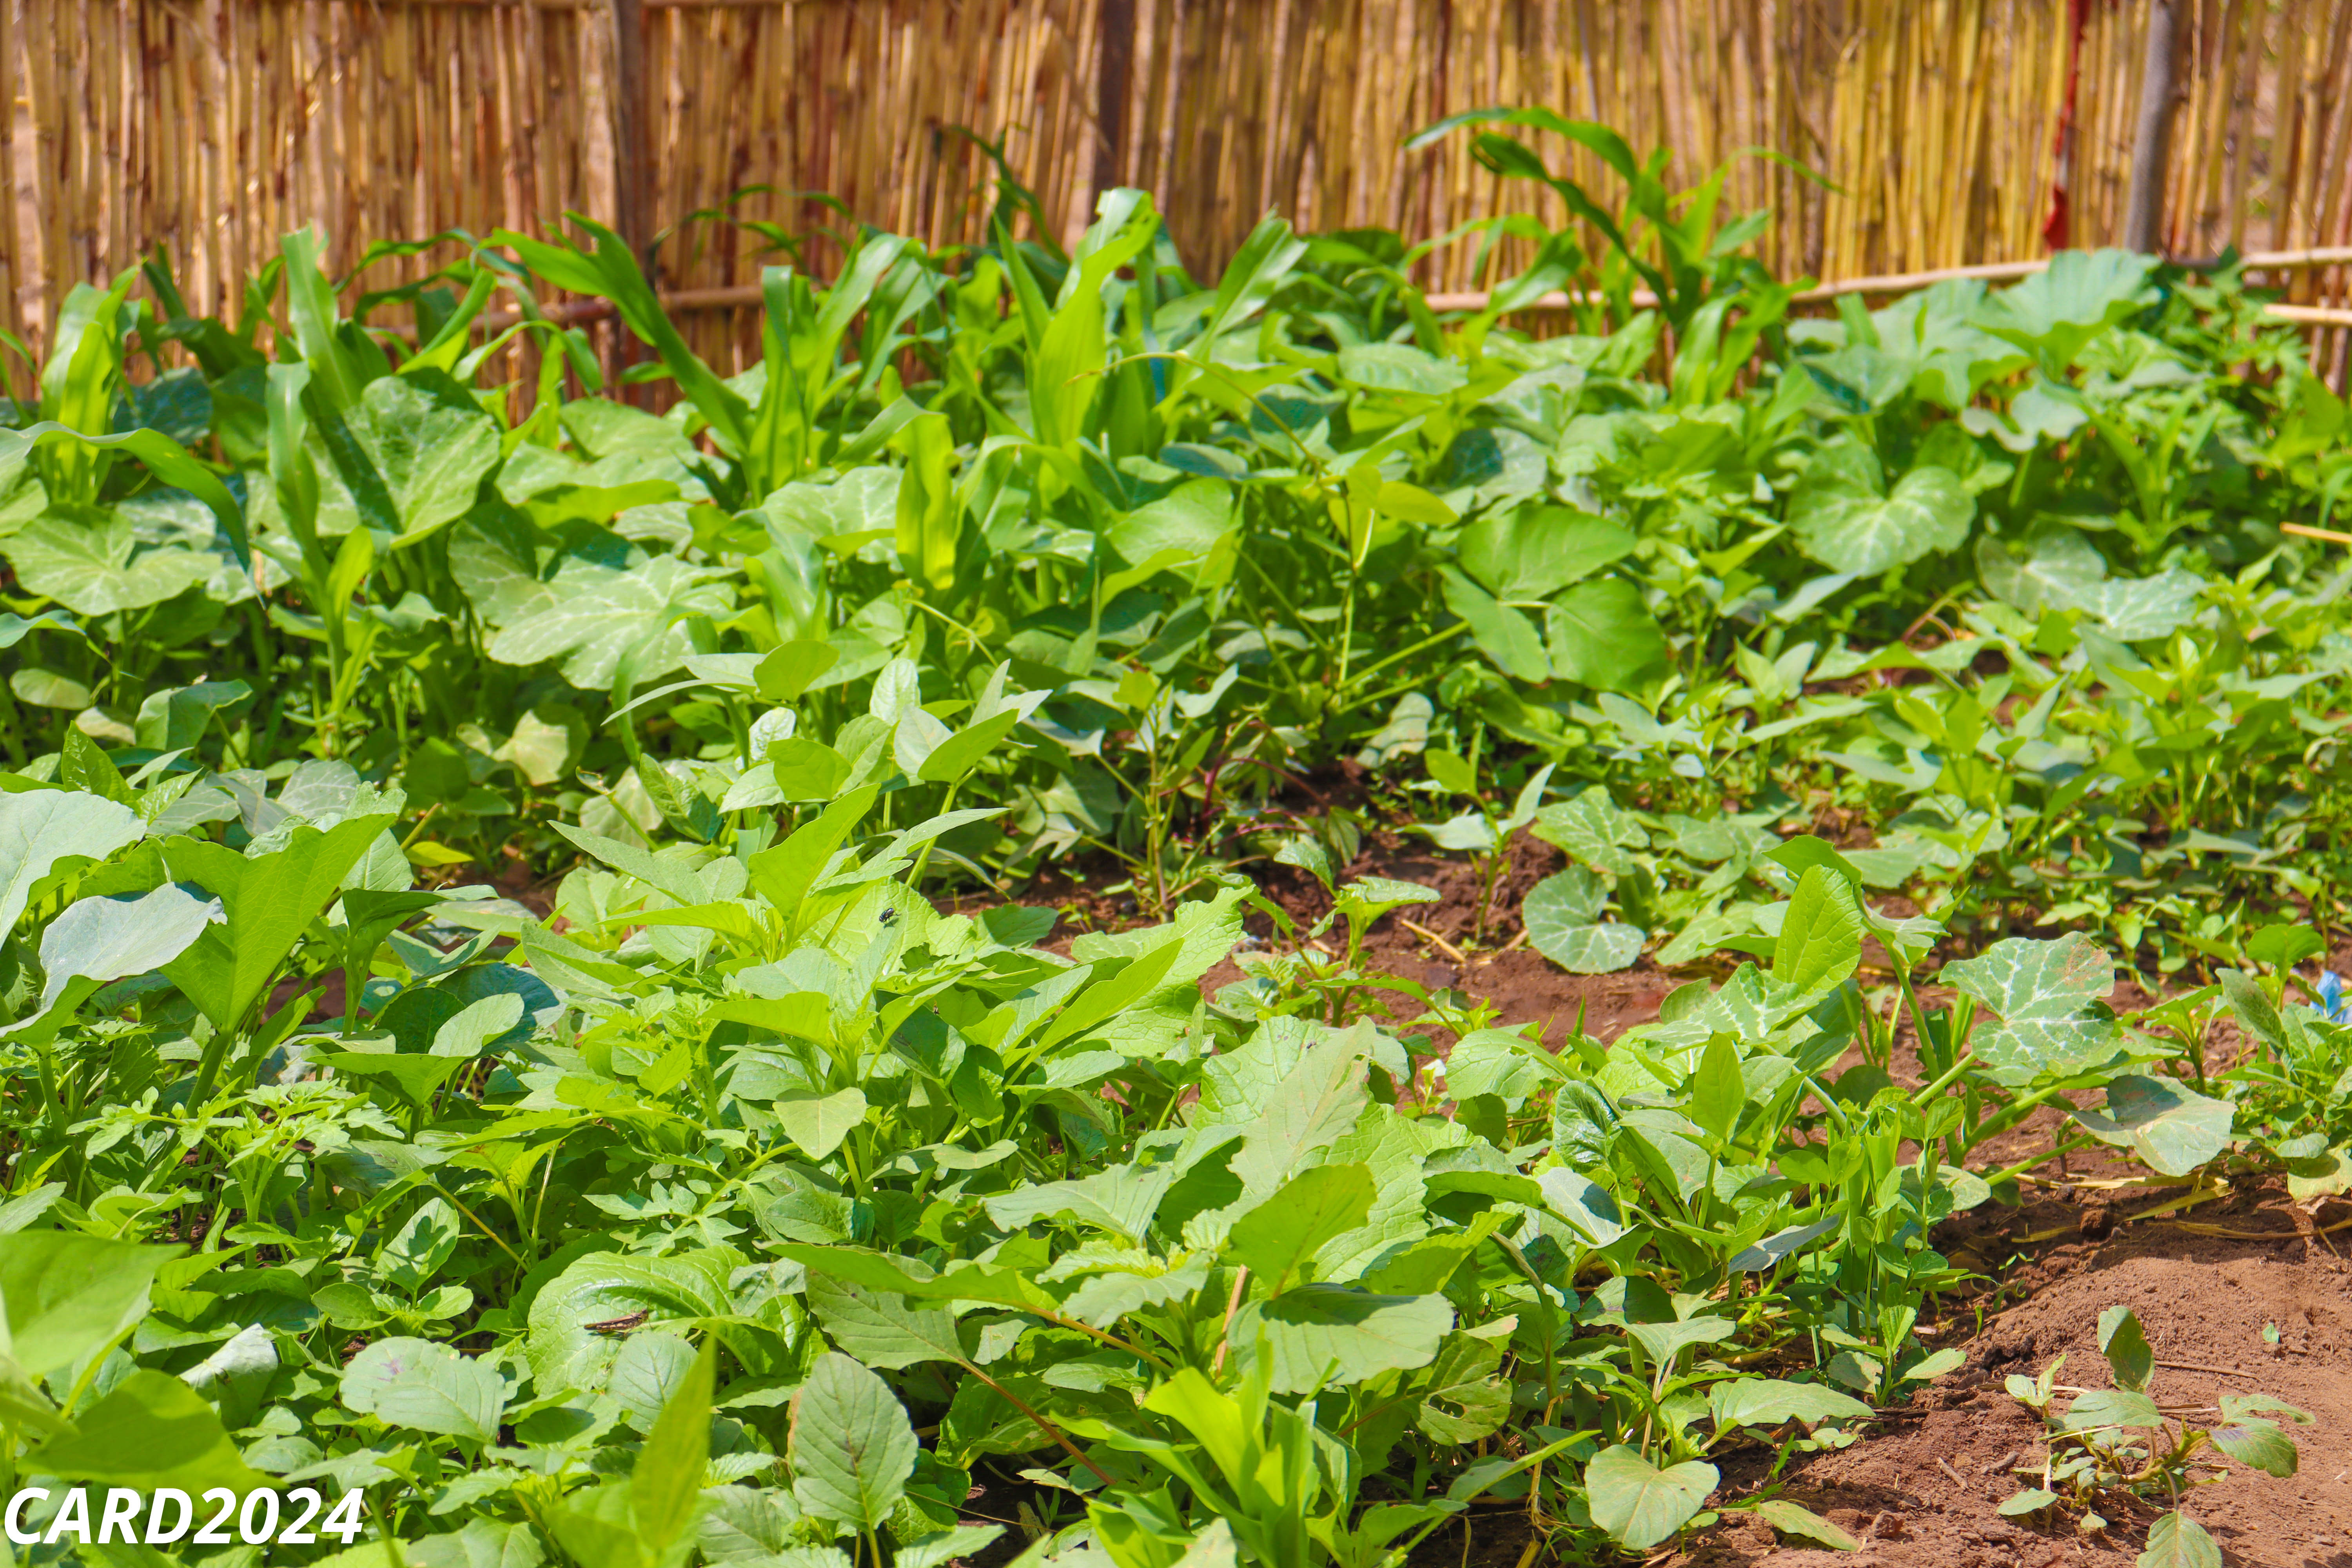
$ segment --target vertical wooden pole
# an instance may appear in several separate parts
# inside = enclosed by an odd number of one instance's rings
[[[647,117],[646,108],[645,30],[641,0],[608,0],[612,23],[614,101],[613,107],[615,209],[613,225],[656,288],[652,252],[651,180]],[[636,345],[631,333],[616,316],[612,327],[617,368],[624,372],[637,360]],[[627,402],[631,395],[623,387],[619,395]]]
[[[1092,189],[1096,197],[1121,184],[1127,140],[1128,111],[1132,86],[1136,21],[1136,0],[1099,0],[1097,101],[1097,140],[1093,164]]]
[[[0,120],[0,326],[22,341],[23,324],[18,297],[29,252],[21,223],[16,187],[15,108],[19,98],[28,96],[29,87],[19,82],[15,29],[11,25],[14,5],[0,2],[0,88],[5,88],[0,102],[7,110]],[[0,393],[13,396],[19,384],[18,367],[12,362],[0,370]]]
[[[2144,253],[2158,251],[2161,242],[2169,133],[2174,97],[2179,0],[2149,0],[2147,50],[2135,132],[2128,198],[2121,238],[2125,248]]]
[[[652,236],[648,212],[651,177],[646,103],[645,32],[641,0],[608,0],[612,19],[615,99],[614,109],[616,210],[614,226],[643,265],[650,263],[647,249]]]

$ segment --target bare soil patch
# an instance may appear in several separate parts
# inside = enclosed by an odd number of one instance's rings
[[[1688,1568],[1827,1568],[1831,1563],[1911,1568],[2129,1568],[2156,1508],[2103,1508],[2113,1527],[2085,1537],[2064,1517],[2041,1524],[2001,1518],[1997,1502],[2034,1481],[2011,1470],[2041,1462],[2041,1423],[2001,1386],[2007,1373],[2035,1373],[2063,1353],[2062,1379],[2101,1387],[2109,1382],[2096,1342],[2096,1317],[2108,1305],[2129,1305],[2140,1318],[2159,1364],[2151,1392],[2165,1405],[2209,1405],[2220,1393],[2270,1394],[2307,1410],[2315,1425],[2294,1429],[2303,1455],[2297,1475],[2281,1480],[2231,1465],[2221,1480],[2193,1491],[2186,1505],[2221,1545],[2225,1563],[2296,1568],[2347,1568],[2352,1559],[2352,1269],[2324,1244],[2311,1248],[2267,1194],[2248,1194],[2227,1205],[2199,1209],[2196,1223],[2273,1235],[2275,1239],[2202,1235],[2164,1220],[2119,1226],[2104,1242],[2063,1245],[2010,1275],[2010,1293],[2032,1290],[1967,1342],[1969,1363],[1868,1441],[1803,1466],[1787,1493],[1864,1540],[1864,1551],[1850,1554],[1774,1544],[1753,1524],[1719,1527],[1673,1561]]]

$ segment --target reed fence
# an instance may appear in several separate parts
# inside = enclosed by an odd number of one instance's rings
[[[1488,104],[1540,104],[1619,127],[1637,147],[1669,146],[1685,183],[1730,159],[1727,203],[1777,215],[1759,250],[1780,271],[1832,279],[2026,259],[2120,235],[2153,0],[0,0],[0,61],[16,111],[0,120],[1,323],[36,342],[67,288],[107,278],[160,245],[196,310],[236,311],[244,284],[290,227],[318,223],[346,268],[374,241],[544,225],[570,207],[625,219],[657,245],[660,286],[703,302],[688,335],[721,361],[751,349],[755,325],[732,301],[773,255],[757,230],[708,216],[718,209],[800,233],[851,218],[949,244],[982,238],[1001,172],[1035,192],[1046,227],[1075,235],[1104,183],[1150,188],[1195,272],[1211,274],[1267,209],[1309,230],[1377,225],[1426,237],[1503,210],[1567,220],[1550,195],[1481,170],[1460,137],[1408,154],[1403,138],[1443,115]],[[2165,0],[2180,22],[2159,241],[2173,255],[2352,245],[2352,0]],[[2282,273],[2294,303],[2325,309],[2352,300],[2352,268]],[[1423,265],[1432,289],[1478,288],[1468,242]],[[1605,202],[1617,187],[1589,153],[1542,139]],[[432,266],[446,248],[379,261],[365,280],[377,287]],[[1829,190],[1752,150],[1769,149],[1820,173]],[[2339,366],[2346,332],[2321,329]]]

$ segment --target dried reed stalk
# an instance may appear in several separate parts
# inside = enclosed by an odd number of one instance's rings
[[[1876,280],[2041,256],[2068,65],[2068,0],[1136,0],[1136,83],[1118,167],[1153,192],[1195,276],[1212,276],[1265,212],[1283,211],[1304,228],[1379,226],[1428,237],[1502,211],[1570,222],[1552,194],[1476,166],[1465,134],[1407,155],[1402,139],[1442,115],[1496,102],[1547,104],[1619,127],[1636,149],[1675,147],[1669,180],[1686,186],[1742,148],[1766,147],[1818,171],[1834,193],[1768,159],[1739,157],[1725,175],[1724,212],[1777,211],[1757,253],[1780,274]],[[37,342],[72,284],[102,281],[161,242],[195,310],[237,312],[242,283],[299,224],[325,226],[340,269],[379,238],[548,225],[568,209],[612,213],[611,64],[602,0],[0,0],[0,72],[26,108],[0,139],[0,318]],[[1035,193],[1046,237],[1066,244],[1087,221],[1094,137],[1097,0],[644,0],[660,288],[691,298],[751,288],[761,265],[787,260],[737,217],[810,237],[798,264],[828,272],[840,251],[815,231],[841,221],[802,192],[838,195],[855,217],[945,246],[985,240],[998,171],[971,136],[1002,145],[1013,178]],[[2340,0],[2188,0],[2165,236],[2174,254],[2352,247],[2352,6]],[[2092,6],[2079,59],[2070,240],[2098,245],[2118,221],[2142,51],[2140,6]],[[1486,287],[1523,265],[1530,245],[1468,239],[1431,255],[1418,275],[1434,291]],[[688,341],[722,365],[740,364],[757,342],[751,311],[694,308]],[[1530,142],[1609,205],[1622,188],[1589,151],[1544,133]],[[2315,311],[2352,305],[2352,266],[2301,267],[2293,301]],[[460,253],[455,245],[371,270],[368,287],[419,276]],[[2340,375],[2348,334],[2326,328],[2318,347]]]

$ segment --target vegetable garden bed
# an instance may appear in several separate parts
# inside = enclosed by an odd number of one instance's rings
[[[1074,254],[1030,240],[946,254],[865,232],[831,284],[770,268],[761,359],[730,378],[692,356],[613,235],[497,236],[422,282],[371,293],[292,236],[236,321],[189,319],[162,263],[66,301],[39,393],[0,442],[7,702],[0,794],[5,1453],[24,1483],[362,1497],[357,1536],[272,1547],[281,1562],[928,1568],[955,1561],[1146,1568],[1873,1552],[1884,1563],[2270,1562],[2344,1528],[2341,1269],[2326,1235],[2352,1185],[2352,1033],[2339,992],[2347,578],[2323,531],[2352,481],[2345,408],[2236,278],[2107,251],[1803,320],[1715,207],[1587,126],[1632,193],[1601,253],[1516,218],[1445,243],[1534,242],[1481,312],[1433,312],[1397,236],[1261,227],[1219,281],[1190,279],[1139,192],[1114,192]],[[587,337],[541,311],[550,289],[611,300],[672,405],[659,416],[608,394]],[[1566,287],[1583,303],[1561,336],[1513,331],[1510,307]],[[1539,174],[1517,142],[1478,132],[1494,168]],[[475,323],[503,293],[520,323],[485,342]]]

